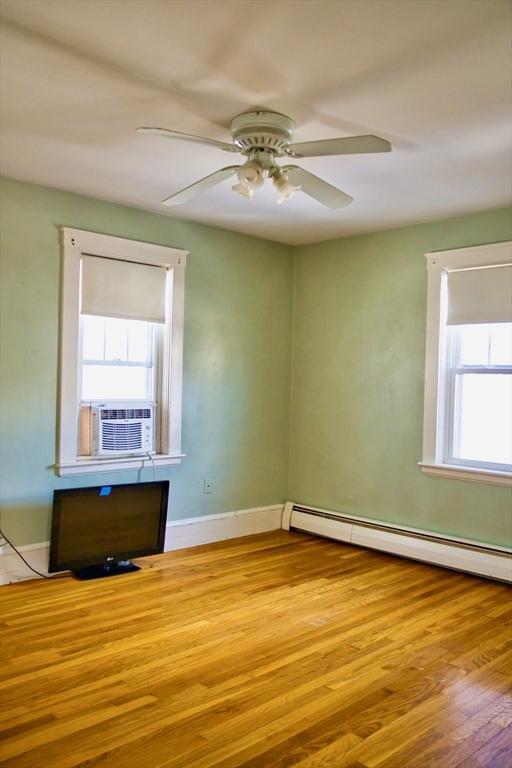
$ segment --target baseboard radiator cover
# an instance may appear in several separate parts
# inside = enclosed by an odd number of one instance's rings
[[[512,582],[512,549],[444,535],[432,532],[400,526],[379,521],[318,508],[287,502],[283,514],[283,529],[295,530],[314,534],[331,539],[382,551],[412,559],[506,582]]]

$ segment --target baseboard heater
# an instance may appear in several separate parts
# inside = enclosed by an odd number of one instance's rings
[[[502,581],[512,582],[512,549],[477,542],[395,525],[375,520],[302,505],[288,501],[284,508],[282,525],[284,529],[301,531],[360,546],[383,551],[400,556],[421,561]]]

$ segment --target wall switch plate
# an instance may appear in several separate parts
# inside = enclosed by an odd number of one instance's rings
[[[209,494],[213,492],[213,479],[211,478],[205,478],[204,481],[203,486],[203,490],[204,494]]]

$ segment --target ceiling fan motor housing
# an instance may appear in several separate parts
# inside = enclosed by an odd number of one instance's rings
[[[291,118],[279,113],[264,111],[245,112],[234,118],[231,124],[231,132],[234,144],[239,147],[242,154],[252,153],[256,149],[270,152],[277,156],[283,156],[292,141],[295,125]]]

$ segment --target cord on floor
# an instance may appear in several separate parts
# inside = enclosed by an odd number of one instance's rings
[[[0,528],[0,535],[21,559],[29,569],[35,573],[43,578],[49,579],[51,577],[39,571],[30,565],[24,557],[12,543],[2,530]]]

